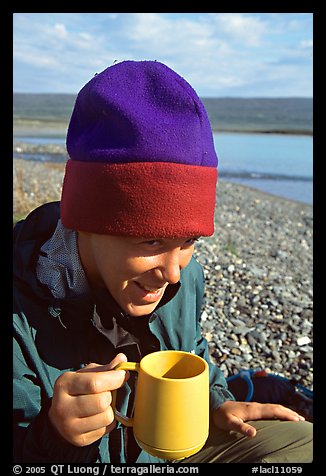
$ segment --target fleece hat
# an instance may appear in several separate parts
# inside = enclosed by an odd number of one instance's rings
[[[67,149],[69,156],[66,166],[61,203],[61,219],[66,228],[105,234],[163,238],[206,236],[213,235],[217,171],[217,161],[210,124],[203,105],[193,88],[179,75],[162,63],[155,61],[124,61],[108,68],[96,75],[82,88],[77,97],[67,133]]]

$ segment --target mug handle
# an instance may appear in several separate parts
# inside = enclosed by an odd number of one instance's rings
[[[117,389],[111,391],[112,395],[112,401],[111,405],[113,409],[115,416],[116,420],[128,427],[132,427],[133,425],[134,419],[123,415],[115,408],[117,393]],[[114,370],[129,370],[139,372],[139,363],[131,362],[120,362],[115,368],[114,366]]]

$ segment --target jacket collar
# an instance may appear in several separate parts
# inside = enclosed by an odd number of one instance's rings
[[[49,303],[49,312],[53,317],[57,317],[65,328],[74,329],[83,327],[91,321],[96,328],[113,329],[115,324],[129,332],[135,327],[135,323],[140,323],[141,319],[150,322],[156,318],[155,311],[169,302],[177,293],[181,285],[178,283],[167,287],[163,296],[160,302],[153,313],[140,317],[136,317],[130,316],[124,312],[114,299],[107,289],[102,289],[91,291],[82,295],[75,297],[60,299],[52,299]]]
[[[73,329],[82,328],[91,321],[94,325],[98,324],[98,328],[113,329],[114,322],[127,331],[130,326],[134,327],[133,322],[140,322],[139,318],[134,318],[125,314],[107,290],[103,289],[92,291],[76,297],[70,297],[62,299],[55,299],[48,288],[36,279],[36,265],[41,247],[53,234],[60,216],[60,202],[50,202],[36,209],[23,221],[17,223],[14,229],[14,245],[15,249],[14,266],[14,276],[17,284],[26,294],[35,295],[47,302],[49,314],[58,319],[63,327]],[[168,285],[162,298],[156,309],[160,308],[170,301],[177,293],[180,287],[180,283]],[[143,317],[148,321],[155,318],[155,313]]]
[[[50,300],[52,295],[49,289],[38,281],[36,277],[36,266],[40,249],[45,242],[51,237],[56,227],[60,214],[60,202],[52,202],[41,206],[30,213],[25,220],[21,220],[15,225],[13,234],[14,250],[14,279],[16,284],[27,292],[36,295],[41,299]]]

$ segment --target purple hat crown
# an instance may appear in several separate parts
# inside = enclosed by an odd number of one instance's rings
[[[217,161],[210,125],[204,106],[194,90],[183,78],[165,65],[156,61],[124,61],[108,68],[91,79],[83,88],[78,95],[67,135],[67,147],[71,160],[119,163],[132,162],[169,162],[216,167]]]

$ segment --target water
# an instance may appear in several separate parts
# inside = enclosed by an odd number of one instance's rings
[[[233,132],[214,132],[214,141],[219,160],[219,179],[238,183],[282,197],[309,204],[313,204],[313,151],[312,128],[312,98],[207,98],[203,100],[207,110],[213,129]],[[75,99],[74,95],[36,94],[14,94],[14,141],[20,144],[14,146],[14,158],[21,158],[31,160],[62,162],[68,160],[65,148],[65,134]],[[255,133],[258,131],[278,131],[283,133]]]
[[[309,204],[313,204],[313,141],[311,136],[272,134],[214,133],[214,141],[219,160],[219,178],[255,188],[275,195]]]
[[[64,137],[23,137],[25,136],[20,137],[16,136],[16,140],[20,142],[22,142],[26,144],[41,145],[47,145],[51,144],[64,146],[66,141]]]
[[[241,184],[282,197],[308,204],[313,204],[313,141],[311,136],[273,134],[231,133],[213,133],[214,141],[219,160],[219,179]],[[65,149],[65,138],[29,137],[15,137],[17,142],[35,147],[32,152],[16,149],[14,153],[14,158],[21,158],[31,160],[62,162],[67,160]],[[54,146],[60,146],[61,150],[54,153]]]

